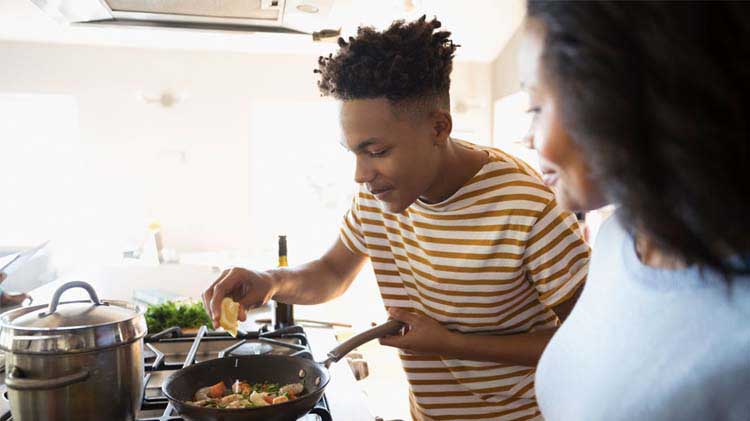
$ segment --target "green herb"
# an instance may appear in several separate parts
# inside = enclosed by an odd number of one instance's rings
[[[204,325],[211,326],[211,320],[201,302],[191,303],[178,303],[169,301],[163,304],[149,306],[145,314],[149,333],[156,333],[173,326],[178,326],[182,328],[195,328]]]
[[[276,383],[268,383],[265,382],[261,383],[256,383],[253,387],[254,390],[258,392],[265,392],[270,393],[277,394],[280,388],[280,385]]]

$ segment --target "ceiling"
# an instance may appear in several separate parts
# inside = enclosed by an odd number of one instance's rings
[[[0,40],[87,45],[243,52],[257,54],[325,54],[336,49],[335,43],[314,43],[305,35],[227,32],[178,29],[68,26],[57,22],[45,14],[29,0],[1,0],[0,5]],[[438,17],[445,28],[453,32],[453,40],[462,47],[457,51],[456,60],[488,62],[494,59],[520,24],[524,14],[524,0],[335,0],[326,24],[331,28],[341,27],[344,36],[352,34],[361,23],[383,28],[393,20],[403,18],[412,19],[424,14]]]

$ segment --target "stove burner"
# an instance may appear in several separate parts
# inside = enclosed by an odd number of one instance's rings
[[[232,355],[244,356],[247,355],[258,355],[270,353],[273,349],[273,347],[267,343],[257,342],[248,342],[243,344],[239,347],[232,351]]]

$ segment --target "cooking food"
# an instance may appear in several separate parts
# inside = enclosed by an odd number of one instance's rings
[[[199,421],[266,421],[295,420],[312,411],[323,394],[330,379],[329,366],[342,358],[355,348],[373,339],[395,334],[403,329],[403,322],[391,320],[349,338],[328,352],[325,361],[317,362],[300,355],[278,355],[272,354],[227,356],[190,364],[171,374],[162,384],[162,391],[179,414],[188,419]],[[266,395],[274,390],[270,387],[249,390],[241,385],[242,381],[234,382],[236,378],[282,384],[289,382],[303,383],[285,388],[279,387],[279,393],[275,394],[277,398],[285,392],[288,401],[273,406],[273,397]],[[240,391],[239,396],[228,398],[252,402],[253,391],[267,404],[270,397],[271,404],[264,406],[239,407],[239,401],[236,409],[218,409],[222,399],[230,394],[239,394],[226,390],[231,383],[237,383],[234,389]],[[205,388],[199,396],[195,396],[198,388],[206,385],[207,379],[211,382],[220,379],[225,380],[226,384],[216,384],[211,397]],[[253,398],[259,405],[263,405],[257,397]],[[199,402],[210,398],[212,402]],[[209,404],[214,406],[201,406]]]
[[[223,328],[234,337],[237,337],[238,323],[238,316],[239,304],[228,297],[225,297],[221,303],[220,326]]]
[[[194,396],[195,401],[187,402],[193,405],[198,406],[224,409],[235,408],[248,408],[266,406],[294,400],[303,393],[303,385],[299,383],[288,384],[281,387],[274,383],[261,383],[252,385],[247,382],[236,380],[230,389],[221,381],[213,385],[199,389]]]

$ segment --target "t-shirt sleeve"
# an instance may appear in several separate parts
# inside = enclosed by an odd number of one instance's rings
[[[363,233],[361,220],[358,214],[358,205],[357,196],[352,200],[352,205],[345,215],[340,230],[340,237],[345,246],[354,253],[361,255],[368,256],[367,247],[365,243],[365,239]]]
[[[538,291],[542,303],[549,307],[554,307],[570,298],[585,281],[587,275],[590,249],[584,240],[577,220],[574,214],[561,208],[553,197],[536,221],[532,228],[527,241],[524,256],[524,263],[528,277]]]

